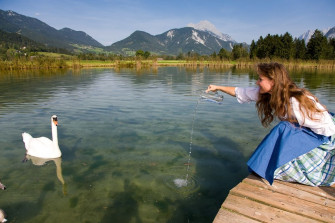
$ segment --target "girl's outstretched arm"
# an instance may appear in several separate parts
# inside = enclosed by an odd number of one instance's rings
[[[214,92],[218,91],[218,90],[230,95],[235,97],[236,96],[235,92],[235,88],[237,87],[225,86],[209,85],[207,91],[206,89],[207,94],[209,91],[213,91]]]

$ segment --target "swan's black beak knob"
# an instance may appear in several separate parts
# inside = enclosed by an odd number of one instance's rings
[[[53,123],[57,126],[58,125],[58,121],[57,117],[53,117]]]

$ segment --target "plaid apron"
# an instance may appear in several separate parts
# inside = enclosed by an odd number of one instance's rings
[[[307,185],[314,186],[330,186],[335,183],[335,135],[333,135],[329,141],[320,145],[309,152],[298,157],[292,160],[276,169],[274,174],[274,178],[279,180],[291,182],[296,182]],[[335,123],[334,115],[332,118]]]

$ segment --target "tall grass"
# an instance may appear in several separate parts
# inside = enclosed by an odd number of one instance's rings
[[[15,70],[34,69],[47,69],[62,68],[66,68],[67,66],[65,60],[60,58],[40,57],[33,57],[29,59],[24,58],[19,59],[15,59],[8,61],[0,61],[0,70]]]
[[[289,69],[305,68],[312,69],[320,69],[335,70],[335,60],[327,60],[313,61],[299,60],[267,59],[257,60],[243,59],[234,61],[228,60],[198,60],[194,59],[180,60],[160,60],[154,59],[150,60],[132,59],[101,61],[103,60],[81,60],[73,58],[37,56],[35,57],[14,59],[9,61],[0,61],[0,70],[14,70],[37,69],[47,69],[70,68],[78,69],[86,67],[103,67],[126,68],[134,68],[138,69],[151,67],[170,66],[181,66],[190,68],[201,67],[206,67],[215,69],[231,67],[240,68],[254,68],[255,64],[262,62],[268,62],[275,61],[284,64]]]

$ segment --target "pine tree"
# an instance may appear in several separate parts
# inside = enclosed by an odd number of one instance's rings
[[[319,60],[322,59],[326,59],[327,49],[327,38],[323,35],[321,31],[317,30],[316,29],[314,33],[312,36],[307,45],[307,55],[309,59]]]
[[[282,48],[280,52],[281,52],[280,57],[288,60],[289,59],[293,57],[293,38],[287,31],[280,39],[282,44]]]
[[[220,58],[220,60],[227,59],[231,58],[230,57],[229,53],[226,49],[222,48],[221,48],[218,54],[218,55]]]
[[[328,59],[330,59],[334,60],[335,58],[335,38],[333,38],[329,40],[328,45],[329,50],[330,48],[330,53]]]
[[[252,59],[256,58],[257,51],[257,47],[255,42],[253,39],[250,46],[250,51],[249,55],[250,59]]]
[[[294,59],[306,59],[306,52],[307,50],[306,45],[304,39],[300,40],[296,38],[294,41],[294,53],[293,55]]]

